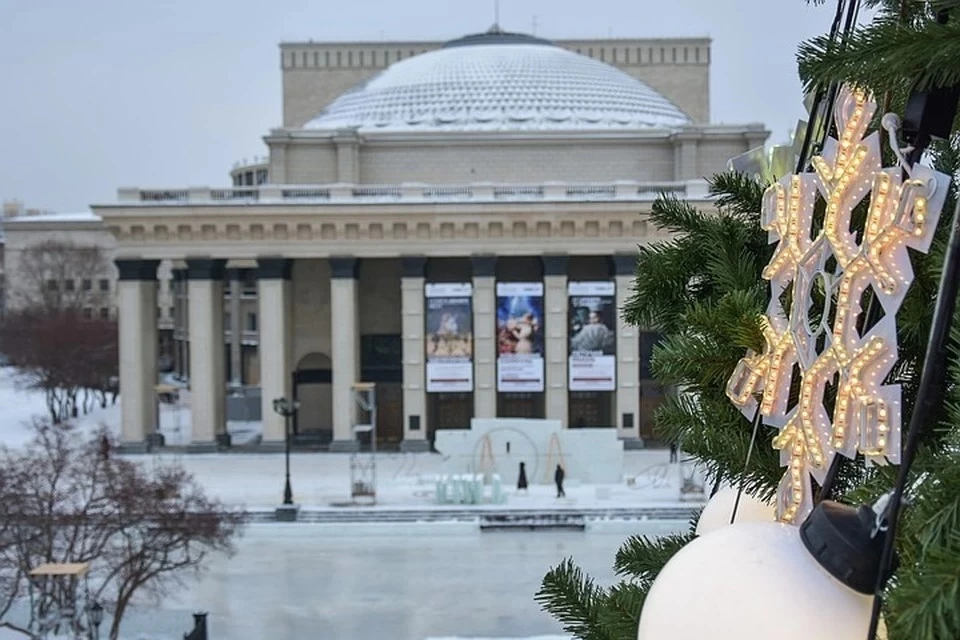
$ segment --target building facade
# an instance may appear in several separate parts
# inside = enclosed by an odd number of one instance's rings
[[[666,237],[647,220],[652,202],[664,192],[708,207],[705,176],[723,169],[728,159],[763,144],[769,133],[761,126],[707,124],[709,41],[677,40],[560,43],[494,30],[443,44],[283,44],[280,51],[284,86],[284,125],[263,137],[269,151],[264,183],[250,185],[234,171],[231,188],[119,189],[117,201],[92,207],[116,243],[124,444],[137,447],[155,427],[157,269],[169,263],[172,272],[177,368],[190,376],[193,448],[207,450],[224,437],[227,384],[237,377],[259,386],[264,444],[283,442],[285,421],[271,410],[274,397],[296,397],[301,405],[294,424],[297,435],[342,451],[356,448],[353,386],[360,381],[376,383],[379,438],[407,450],[426,450],[436,429],[467,427],[471,417],[553,418],[570,427],[615,427],[629,447],[646,436],[657,390],[647,369],[654,336],[623,324],[618,314],[630,294],[637,246]],[[224,344],[223,335],[242,336]]]

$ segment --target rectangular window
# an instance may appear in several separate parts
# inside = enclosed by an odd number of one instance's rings
[[[247,314],[246,331],[253,332],[257,332],[257,314],[254,312],[248,312]]]
[[[92,290],[92,280],[90,279],[83,279],[82,282],[82,289],[83,291],[88,292]]]
[[[47,290],[52,292],[58,290],[58,284],[56,280],[52,279],[48,279],[46,283],[47,289]]]
[[[232,314],[228,311],[224,311],[224,326],[226,330],[230,330],[231,328]]]
[[[105,307],[101,307],[103,308],[100,308],[99,313],[100,318],[105,320],[110,318],[109,317],[109,308]]]
[[[99,292],[110,292],[110,283],[108,279],[99,279]]]
[[[175,317],[175,308],[171,306],[172,307],[168,307],[168,317],[172,319],[173,318]]]
[[[75,282],[73,279],[69,279],[64,281],[65,287],[65,291],[70,292],[76,291],[75,290]]]

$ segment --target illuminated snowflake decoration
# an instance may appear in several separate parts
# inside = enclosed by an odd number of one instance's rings
[[[777,249],[762,275],[771,285],[771,297],[762,324],[765,347],[761,353],[749,353],[739,362],[727,386],[727,396],[750,419],[759,411],[764,423],[780,430],[774,441],[786,470],[777,493],[777,519],[783,522],[799,524],[813,508],[811,477],[821,483],[832,461],[838,453],[853,459],[859,452],[875,465],[900,462],[901,387],[883,384],[898,358],[896,315],[914,278],[907,249],[929,251],[950,178],[918,164],[907,170],[900,166],[882,168],[879,132],[865,133],[877,106],[865,92],[847,87],[839,94],[835,117],[840,140],[828,139],[822,156],[813,158],[813,172],[786,176],[770,186],[764,194],[761,223]],[[874,305],[882,305],[882,319],[869,327],[861,301],[868,288],[873,290]],[[852,211],[870,193],[870,200],[862,234],[851,231]],[[814,234],[814,207],[819,193],[827,204],[821,230]],[[795,407],[788,403],[794,369],[800,371],[799,396]],[[836,390],[831,413],[823,403],[828,383]],[[791,302],[788,314],[782,301],[788,294]]]

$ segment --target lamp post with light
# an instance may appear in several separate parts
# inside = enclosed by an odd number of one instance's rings
[[[299,408],[299,401],[289,399],[284,397],[273,400],[273,407],[275,412],[284,417],[285,421],[285,481],[283,505],[293,505],[293,497],[290,474],[290,418],[296,414]]]

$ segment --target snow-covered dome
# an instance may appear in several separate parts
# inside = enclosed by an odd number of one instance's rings
[[[304,126],[308,129],[335,130],[340,129],[408,131],[501,131],[676,128],[691,123],[691,119],[670,101],[643,82],[611,66],[561,48],[545,40],[526,35],[506,33],[495,29],[449,42],[439,49],[396,62],[374,77],[342,95]]]

